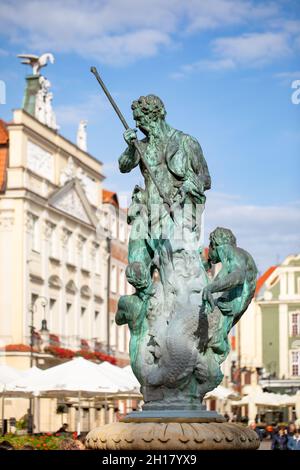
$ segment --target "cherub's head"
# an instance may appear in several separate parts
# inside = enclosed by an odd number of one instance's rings
[[[140,262],[136,261],[129,264],[126,269],[126,275],[128,282],[132,285],[138,290],[146,289],[151,283],[151,276],[149,270]]]
[[[133,111],[133,117],[136,122],[137,127],[143,132],[147,135],[151,132],[151,130],[157,121],[164,120],[166,115],[166,111],[163,103],[161,99],[155,95],[150,94],[146,96],[141,96],[138,100],[134,100],[131,107]]]
[[[234,235],[230,229],[223,228],[218,226],[210,235],[210,241],[208,257],[213,264],[220,262],[218,251],[218,247],[226,245],[236,246],[236,239]]]

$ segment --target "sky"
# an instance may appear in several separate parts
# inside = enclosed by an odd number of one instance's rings
[[[124,207],[134,185],[143,181],[138,169],[127,175],[119,174],[117,160],[125,146],[122,126],[90,71],[90,66],[95,65],[130,125],[134,127],[130,107],[132,100],[153,92],[165,102],[168,124],[197,138],[201,145],[212,177],[212,188],[207,194],[205,217],[205,240],[216,226],[231,228],[237,237],[238,244],[252,254],[261,273],[271,265],[279,263],[287,256],[300,251],[300,105],[295,97],[300,82],[300,0],[93,0],[1,0],[0,17],[0,79],[6,84],[6,103],[0,105],[0,117],[6,120],[12,119],[12,110],[21,107],[28,66],[21,65],[16,54],[52,52],[56,61],[43,69],[43,73],[51,82],[54,95],[53,104],[61,134],[75,142],[79,119],[88,119],[88,151],[103,162],[104,187],[117,192]]]

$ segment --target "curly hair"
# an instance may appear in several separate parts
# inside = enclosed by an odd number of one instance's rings
[[[210,235],[210,241],[216,245],[217,246],[222,245],[229,244],[233,246],[236,246],[236,238],[233,233],[230,229],[223,228],[221,227],[217,227]]]
[[[158,96],[150,94],[146,96],[142,96],[137,100],[133,101],[131,108],[133,111],[138,108],[145,114],[151,114],[151,117],[156,120],[160,118],[164,119],[166,115],[166,112],[164,104]]]
[[[146,268],[141,262],[137,261],[136,261],[129,264],[128,265],[126,269],[126,275],[128,282],[132,285],[137,289],[144,289],[150,285],[151,281],[151,277],[149,272]]]

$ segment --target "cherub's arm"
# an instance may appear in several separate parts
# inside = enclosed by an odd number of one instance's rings
[[[246,265],[245,261],[233,247],[228,247],[225,257],[221,260],[223,265],[221,270],[213,281],[203,289],[203,300],[208,302],[213,310],[214,306],[214,301],[212,295],[214,293],[227,291],[232,289],[244,283],[246,275]]]
[[[115,316],[115,320],[116,324],[120,326],[128,323],[127,320],[125,312],[121,310],[118,310]]]
[[[223,276],[224,277],[219,276],[219,278],[214,280],[209,286],[209,289],[211,293],[226,291],[238,286],[244,283],[246,272],[242,269],[238,269],[236,270]]]

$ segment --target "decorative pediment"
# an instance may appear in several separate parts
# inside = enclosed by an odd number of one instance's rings
[[[89,286],[85,285],[81,287],[80,292],[81,296],[88,298],[91,297],[92,293],[91,288],[90,290]]]
[[[48,282],[49,286],[50,287],[54,288],[59,289],[62,287],[62,282],[60,278],[56,275],[51,275],[49,278]]]
[[[67,183],[66,185],[59,189],[54,192],[50,197],[48,203],[52,206],[64,212],[69,215],[78,219],[88,224],[92,225],[96,227],[97,223],[97,219],[92,208],[78,179],[76,178]]]
[[[76,294],[78,290],[76,286],[76,285],[73,280],[70,280],[66,285],[66,291],[69,293]]]

